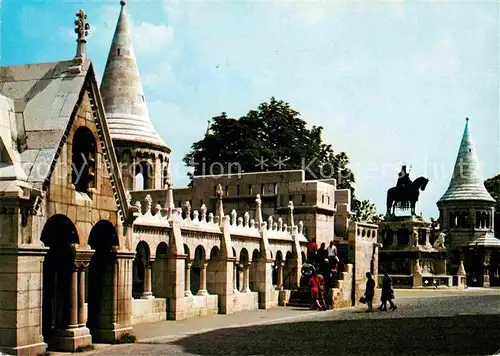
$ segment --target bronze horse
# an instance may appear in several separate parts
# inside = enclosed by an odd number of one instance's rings
[[[390,188],[387,192],[387,215],[395,215],[395,208],[398,203],[403,204],[409,202],[411,209],[411,214],[415,216],[415,206],[419,196],[419,190],[424,191],[429,181],[430,180],[422,176],[415,179],[409,186],[405,187],[396,187]]]

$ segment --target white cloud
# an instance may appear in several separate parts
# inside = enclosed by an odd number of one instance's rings
[[[460,63],[453,39],[448,38],[442,38],[435,42],[432,50],[422,55],[416,57],[415,62],[415,66],[418,72],[424,75],[450,78],[456,75],[460,68]]]
[[[173,78],[172,66],[170,62],[166,60],[166,61],[159,63],[154,66],[154,70],[149,70],[145,72],[142,76],[142,82],[144,86],[152,86],[164,84],[171,82]],[[138,69],[141,71],[141,68]]]
[[[143,22],[138,25],[132,24],[131,29],[133,44],[136,52],[147,52],[149,53],[162,51],[167,45],[171,43],[174,37],[173,29],[166,25],[160,24],[158,25],[147,22]]]

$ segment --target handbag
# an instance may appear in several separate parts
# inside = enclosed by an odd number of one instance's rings
[[[366,303],[366,299],[363,295],[359,300],[360,303],[365,304]]]

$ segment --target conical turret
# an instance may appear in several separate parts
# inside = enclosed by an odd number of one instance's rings
[[[484,201],[495,202],[486,189],[481,178],[475,147],[469,129],[469,120],[467,117],[465,127],[462,139],[456,161],[453,174],[448,188],[437,204],[447,201],[462,201],[466,200],[471,201]]]
[[[112,139],[116,141],[127,141],[151,144],[163,150],[170,151],[156,131],[150,119],[133,47],[131,39],[129,21],[124,0],[122,0],[120,13],[105,68],[100,90]]]

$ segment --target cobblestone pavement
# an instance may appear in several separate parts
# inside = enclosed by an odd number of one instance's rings
[[[277,309],[231,315],[231,322],[245,326],[223,325],[223,321],[217,321],[211,327],[220,329],[206,331],[208,324],[225,316],[220,316],[175,323],[169,322],[137,326],[139,342],[131,345],[101,346],[87,355],[91,356],[192,355],[339,355],[493,355],[500,349],[500,295],[478,295],[470,294],[460,296],[400,298],[397,311],[365,313],[364,308],[354,308],[322,312]],[[264,325],[248,325],[259,322],[258,317]],[[275,321],[270,318],[282,318]]]

